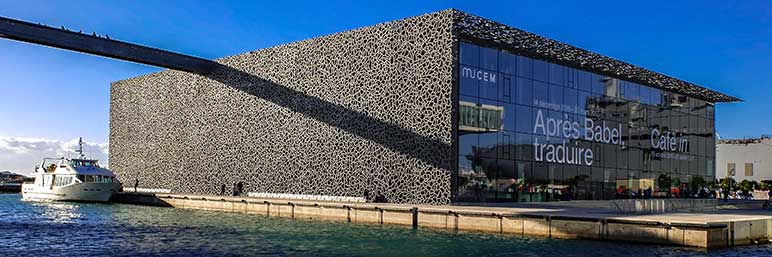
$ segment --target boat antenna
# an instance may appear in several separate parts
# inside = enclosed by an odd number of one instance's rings
[[[82,159],[84,158],[83,149],[83,145],[82,138],[83,137],[79,138],[78,146],[79,146],[76,152],[79,153],[79,158]]]

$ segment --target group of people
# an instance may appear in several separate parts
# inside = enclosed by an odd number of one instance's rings
[[[653,188],[649,187],[644,189],[640,188],[636,190],[628,189],[622,186],[617,188],[616,195],[616,199],[649,199],[657,197],[687,198],[702,198],[704,199],[716,197],[716,193],[704,187],[696,189],[691,189],[687,187],[674,187],[669,190],[654,192]]]
[[[569,185],[549,185],[519,184],[515,183],[505,187],[501,187],[497,188],[492,185],[482,181],[478,180],[466,185],[467,193],[462,193],[462,197],[475,201],[482,202],[486,201],[490,198],[492,193],[496,193],[497,197],[504,198],[518,199],[518,201],[530,201],[536,199],[539,201],[568,201],[576,199],[576,191],[574,187]]]
[[[704,187],[699,188],[695,190],[688,187],[684,187],[680,188],[671,188],[671,196],[678,198],[715,198],[716,196],[715,192]]]
[[[243,190],[243,183],[241,182],[236,182],[238,183],[234,183],[234,186],[231,195],[234,196],[239,196],[242,194]],[[220,190],[220,195],[225,195],[226,193],[226,185],[224,184],[222,184]]]
[[[388,201],[386,197],[381,193],[377,192],[373,195],[370,194],[369,190],[365,190],[363,196],[367,202],[382,203],[387,203]]]
[[[728,201],[730,199],[751,200],[754,198],[751,192],[746,192],[734,190],[720,189],[718,189],[717,192],[721,199],[724,199],[724,201]]]
[[[654,197],[652,187],[647,187],[649,188],[643,189],[639,188],[638,190],[632,190],[621,186],[617,188],[616,195],[615,195],[617,199],[649,199]]]

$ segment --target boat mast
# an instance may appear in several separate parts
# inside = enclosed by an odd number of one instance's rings
[[[85,157],[83,153],[83,145],[82,138],[83,137],[79,138],[79,142],[78,143],[79,147],[76,151],[78,154],[79,152],[79,158],[82,159]]]

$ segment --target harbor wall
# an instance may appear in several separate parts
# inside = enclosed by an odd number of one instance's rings
[[[218,59],[224,67],[208,76],[170,70],[115,82],[111,87],[110,124],[110,165],[124,183],[132,186],[137,180],[141,188],[155,188],[193,194],[218,194],[232,191],[235,184],[242,182],[244,192],[279,193],[373,198],[377,196],[396,203],[447,204],[451,197],[451,168],[455,154],[452,147],[452,107],[453,65],[452,10],[434,13],[334,34]]]
[[[473,210],[457,206],[404,205],[391,204],[325,202],[214,196],[163,194],[123,193],[116,196],[114,201],[123,203],[218,211],[300,219],[329,220],[357,223],[402,225],[417,228],[427,228],[454,231],[469,231],[553,238],[621,241],[694,247],[712,249],[769,242],[772,231],[772,223],[769,218],[744,219],[726,222],[714,222],[672,223],[631,218],[618,218],[586,217],[540,214],[528,214],[495,210],[478,207]]]

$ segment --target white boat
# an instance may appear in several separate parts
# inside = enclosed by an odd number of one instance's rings
[[[22,184],[22,198],[26,200],[65,201],[104,202],[109,201],[113,194],[120,190],[121,184],[113,172],[105,168],[100,167],[97,159],[88,159],[83,155],[82,144],[82,140],[79,140],[79,148],[76,152],[80,153],[79,158],[68,159],[63,157],[59,158],[44,158],[40,166],[36,166],[34,176],[34,182]]]

